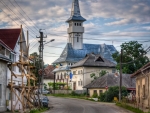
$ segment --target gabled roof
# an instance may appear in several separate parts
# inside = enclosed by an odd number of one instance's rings
[[[88,67],[114,67],[117,65],[115,63],[111,62],[110,61],[106,59],[101,57],[100,55],[96,55],[92,53],[90,54],[88,54],[85,58],[80,61],[76,63],[72,66],[71,67],[71,68],[83,66]]]
[[[88,89],[93,88],[105,88],[107,85],[109,87],[114,86],[118,86],[119,84],[120,77],[118,74],[117,76],[112,73],[111,74],[107,74],[103,76],[98,78],[92,82],[85,86],[83,87],[86,88],[90,88]],[[127,88],[135,88],[135,79],[130,77],[132,75],[128,74],[122,74],[122,86],[123,86]]]
[[[59,58],[52,63],[55,64],[65,62],[77,62],[81,60],[88,54],[92,53],[101,55],[102,57],[112,62],[116,63],[112,57],[112,54],[116,52],[117,52],[117,51],[113,45],[99,44],[83,44],[83,49],[79,49],[77,50],[72,48],[72,47],[71,43],[67,43],[67,44]]]
[[[130,76],[133,77],[135,77],[139,75],[141,72],[142,71],[147,70],[145,69],[150,69],[150,62],[148,63],[142,67]]]
[[[54,69],[54,66],[53,65],[49,65],[45,68],[44,69],[44,79],[54,79],[54,74],[52,73]],[[39,72],[40,75],[42,75],[42,69],[40,69]]]
[[[20,34],[21,30],[20,28],[15,28],[17,29],[0,29],[0,39],[9,47],[13,50],[14,50],[16,44]]]
[[[0,45],[1,45],[10,51],[14,51],[9,47],[0,39]]]

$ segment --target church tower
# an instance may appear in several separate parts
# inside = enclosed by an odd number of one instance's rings
[[[71,43],[74,50],[75,49],[83,49],[83,35],[84,31],[83,22],[87,20],[83,18],[80,13],[79,2],[78,0],[73,0],[71,13],[71,17],[66,21],[69,25],[68,32],[67,30],[69,37],[68,36],[68,40],[69,38],[68,43]]]

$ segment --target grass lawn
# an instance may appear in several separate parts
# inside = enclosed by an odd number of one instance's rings
[[[29,112],[31,113],[41,113],[48,110],[48,108],[42,108],[40,109],[34,109]]]
[[[120,102],[116,103],[117,106],[127,109],[135,113],[146,113],[141,110],[137,108],[135,108],[124,103],[118,103]],[[149,113],[150,113],[150,112],[146,112]]]

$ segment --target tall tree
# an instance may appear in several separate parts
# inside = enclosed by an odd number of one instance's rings
[[[139,69],[144,65],[149,62],[149,58],[146,56],[145,56],[147,52],[142,46],[142,44],[141,44],[136,41],[129,41],[131,42],[126,42],[121,45],[121,49],[123,50],[123,63],[124,63],[128,62],[132,62],[130,63],[126,64],[123,64],[122,71],[124,73],[132,74],[133,73]],[[120,67],[120,54],[121,53],[117,52],[116,53],[112,55],[114,59],[117,63],[116,69],[117,68],[119,71]],[[133,62],[131,61],[135,61]]]

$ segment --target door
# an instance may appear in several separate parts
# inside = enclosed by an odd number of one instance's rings
[[[74,82],[73,85],[73,90],[76,90],[76,82]]]

